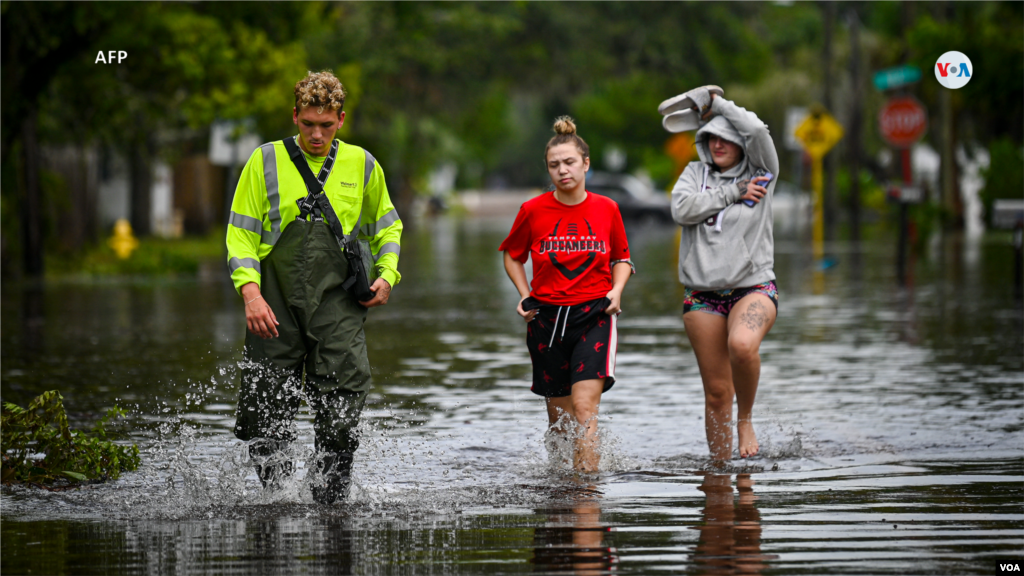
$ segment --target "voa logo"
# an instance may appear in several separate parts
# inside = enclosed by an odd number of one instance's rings
[[[1020,568],[1018,563],[999,563],[999,573],[1009,573],[1011,572],[1020,573]]]
[[[942,86],[952,89],[959,89],[968,83],[973,73],[973,67],[969,58],[962,53],[955,51],[948,51],[938,58],[935,68],[935,74],[936,78]]]

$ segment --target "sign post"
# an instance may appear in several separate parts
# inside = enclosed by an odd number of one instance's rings
[[[900,150],[903,183],[908,188],[913,180],[910,151],[910,147],[922,138],[928,127],[927,113],[923,105],[916,99],[910,96],[898,96],[889,99],[879,113],[879,126],[882,137],[887,143]],[[908,230],[907,215],[907,202],[901,200],[897,262],[897,276],[901,286],[906,284],[905,266]]]
[[[842,126],[828,113],[823,111],[810,114],[796,129],[794,134],[812,160],[812,172],[811,176],[813,195],[814,216],[813,223],[813,253],[816,261],[821,261],[824,255],[823,173],[822,164],[822,159],[835,145],[842,137],[844,133]]]

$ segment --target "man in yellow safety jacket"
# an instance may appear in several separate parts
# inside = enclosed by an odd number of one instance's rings
[[[402,223],[391,202],[382,169],[369,152],[333,138],[345,119],[343,86],[331,72],[311,73],[296,84],[293,120],[300,132],[297,136],[263,145],[253,152],[242,173],[232,203],[227,232],[228,265],[234,285],[244,301],[247,327],[235,436],[249,443],[249,451],[263,486],[274,487],[290,475],[294,467],[284,450],[296,437],[294,418],[304,397],[314,412],[316,462],[308,477],[315,501],[329,504],[348,493],[353,455],[359,444],[355,429],[371,382],[363,326],[368,308],[387,304],[391,289],[402,278],[397,269]],[[359,302],[349,289],[350,266],[342,247],[356,246],[362,239],[372,255],[372,297]],[[319,193],[325,195],[329,206],[311,200]],[[344,238],[336,234],[339,222]]]

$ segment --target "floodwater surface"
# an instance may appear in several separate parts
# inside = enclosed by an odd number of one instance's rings
[[[3,489],[0,569],[5,574],[469,574],[474,573],[693,574],[992,574],[998,562],[1024,557],[1024,319],[1012,286],[1012,249],[1004,237],[934,240],[918,250],[906,289],[897,286],[890,238],[835,248],[838,266],[817,271],[801,238],[777,238],[776,256],[780,303],[778,322],[761,347],[763,367],[754,418],[762,453],[717,469],[707,460],[701,379],[681,319],[682,290],[676,280],[675,229],[643,226],[628,229],[637,270],[623,296],[616,384],[601,402],[603,457],[599,476],[576,478],[545,450],[543,400],[530,393],[524,322],[515,313],[517,297],[496,249],[512,221],[440,219],[423,221],[403,238],[401,282],[387,307],[371,311],[366,329],[375,382],[363,419],[363,444],[357,455],[350,501],[327,507],[313,504],[305,476],[313,445],[311,415],[304,408],[298,421],[299,439],[290,449],[299,464],[297,476],[279,492],[264,492],[232,431],[244,329],[243,307],[219,265],[197,279],[60,281],[37,287],[6,283],[2,295],[2,395],[22,405],[43,390],[60,389],[74,425],[90,425],[114,402],[131,410],[126,434],[142,449],[143,467],[113,482],[59,492],[11,486]]]

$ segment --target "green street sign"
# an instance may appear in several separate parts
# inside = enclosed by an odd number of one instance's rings
[[[918,82],[921,78],[921,70],[917,66],[905,65],[879,71],[875,73],[873,79],[875,86],[879,91],[883,91]]]

